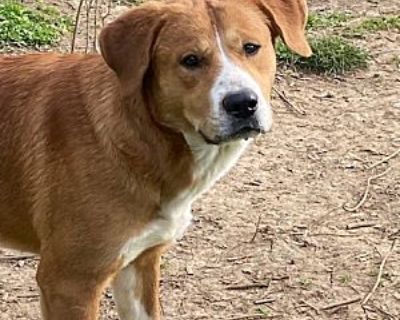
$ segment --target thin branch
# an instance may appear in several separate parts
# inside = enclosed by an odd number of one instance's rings
[[[286,97],[285,93],[280,91],[275,88],[273,88],[273,90],[278,96],[288,107],[292,109],[296,112],[302,115],[306,115],[306,112],[302,109],[297,106],[293,103]]]
[[[316,312],[317,315],[320,315],[320,311],[317,307],[310,303],[304,300],[302,300],[301,303],[307,306]]]
[[[364,193],[362,198],[361,199],[358,203],[358,204],[353,207],[347,207],[347,205],[343,205],[345,206],[343,207],[346,211],[353,212],[357,211],[359,209],[364,205],[368,198],[370,192],[372,181],[373,181],[382,177],[388,173],[391,169],[392,168],[388,168],[387,170],[380,174],[369,177],[367,182],[367,186]]]
[[[267,298],[265,299],[257,300],[253,302],[255,305],[259,305],[271,303],[275,302],[277,300],[274,298]]]
[[[259,319],[271,319],[280,317],[280,315],[272,315],[254,314],[246,314],[248,315],[244,315],[234,316],[227,319],[230,320],[249,320],[254,319],[252,320]]]
[[[71,45],[71,53],[74,53],[75,49],[76,41],[79,25],[80,17],[83,4],[85,0],[80,0],[77,12],[76,14],[75,23]]]
[[[326,311],[329,310],[344,306],[347,306],[358,302],[361,301],[361,297],[354,297],[356,298],[352,298],[352,299],[337,303],[330,304],[323,307],[320,310]]]
[[[98,0],[95,0],[95,6],[94,27],[93,43],[92,46],[92,52],[97,52],[97,29],[98,7]]]
[[[394,158],[400,154],[400,149],[397,150],[388,156],[377,162],[368,167],[367,169],[370,170],[380,165],[381,164],[385,163]]]
[[[268,283],[259,283],[243,285],[229,286],[225,289],[228,290],[232,290],[230,291],[237,290],[246,290],[260,288],[268,288],[270,285],[269,281]]]
[[[348,230],[353,230],[357,229],[366,228],[375,227],[376,225],[376,223],[372,222],[362,222],[358,223],[352,223],[347,225],[346,228]]]
[[[378,288],[381,282],[386,263],[387,263],[387,261],[394,250],[396,245],[397,239],[396,239],[394,240],[393,241],[390,249],[388,252],[382,260],[381,265],[380,263],[379,271],[375,284],[371,290],[362,301],[361,305],[364,305],[368,303],[368,302],[374,294],[375,292]]]
[[[251,240],[250,239],[250,243],[254,243],[255,240],[259,232],[259,230],[262,218],[262,214],[260,214],[258,218],[258,220],[256,224],[256,227],[255,232]]]

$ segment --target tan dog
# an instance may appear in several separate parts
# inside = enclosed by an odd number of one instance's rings
[[[41,257],[37,278],[41,290],[43,318],[54,320],[94,320],[97,316],[100,296],[105,286],[112,283],[120,317],[124,320],[160,320],[158,297],[160,256],[164,247],[181,236],[191,220],[191,203],[234,164],[252,136],[270,130],[271,123],[270,93],[276,68],[276,60],[273,45],[276,37],[281,36],[289,47],[303,56],[309,56],[311,52],[304,35],[307,8],[304,0],[179,0],[146,4],[130,11],[105,28],[100,37],[102,55],[61,55],[47,54],[0,58],[0,242],[10,247],[40,253]]]

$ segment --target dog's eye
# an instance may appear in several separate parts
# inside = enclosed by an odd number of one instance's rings
[[[201,58],[196,55],[192,54],[185,56],[181,61],[181,65],[188,69],[192,69],[191,70],[201,67]]]
[[[262,46],[257,44],[251,43],[248,43],[244,44],[243,48],[247,56],[252,56],[256,55],[259,51],[261,47]]]

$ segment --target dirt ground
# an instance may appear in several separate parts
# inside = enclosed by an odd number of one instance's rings
[[[163,259],[162,302],[165,319],[199,320],[204,319],[261,319],[253,315],[262,315],[268,319],[303,320],[309,319],[368,320],[400,320],[400,155],[369,169],[369,167],[400,150],[400,70],[393,57],[400,57],[400,34],[395,32],[379,32],[356,42],[368,48],[373,57],[368,70],[334,78],[283,71],[278,75],[277,86],[303,114],[289,107],[276,97],[274,101],[275,123],[273,132],[258,139],[230,174],[194,205],[194,222],[184,238]],[[0,320],[13,319],[40,320],[38,289],[34,277],[37,259],[23,253],[0,250]],[[313,10],[337,9],[350,11],[357,16],[374,16],[380,13],[400,14],[400,0],[376,0],[316,1],[310,2]],[[102,319],[117,319],[111,292],[106,292],[102,309]],[[360,208],[352,211],[363,197],[368,181],[370,185],[369,191]],[[379,276],[381,280],[378,288],[371,292]],[[365,306],[361,303],[370,292],[372,293]]]

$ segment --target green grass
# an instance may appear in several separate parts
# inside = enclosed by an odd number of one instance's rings
[[[340,278],[338,279],[341,284],[345,285],[349,285],[352,281],[353,280],[351,274],[344,274],[338,277]]]
[[[0,47],[7,46],[32,47],[36,48],[38,47],[55,45],[60,39],[63,33],[69,30],[72,26],[72,20],[62,15],[56,8],[38,3],[35,8],[28,7],[15,0],[6,0],[0,4]]]
[[[313,284],[312,279],[307,278],[303,277],[301,277],[298,281],[299,285],[304,289],[310,289]]]
[[[271,315],[271,311],[268,309],[264,307],[261,307],[257,309],[257,310],[261,317],[262,316],[269,316]]]
[[[308,19],[307,28],[312,31],[313,30],[328,28],[332,28],[341,27],[352,18],[352,16],[346,13],[342,12],[330,12],[332,13],[322,14],[318,14],[312,13],[310,14]]]
[[[400,68],[400,55],[397,55],[392,58],[392,63],[396,65],[396,66]]]
[[[355,46],[343,38],[338,36],[326,36],[316,38],[309,40],[314,54],[309,58],[303,58],[289,51],[289,49],[279,41],[277,45],[277,55],[280,62],[298,69],[319,73],[330,74],[341,74],[347,71],[358,69],[366,68],[369,58],[368,53],[364,50]]]
[[[360,25],[356,27],[354,31],[362,33],[367,32],[374,32],[384,30],[399,30],[400,32],[400,16],[381,16],[379,17],[369,18],[363,21],[362,21]]]

